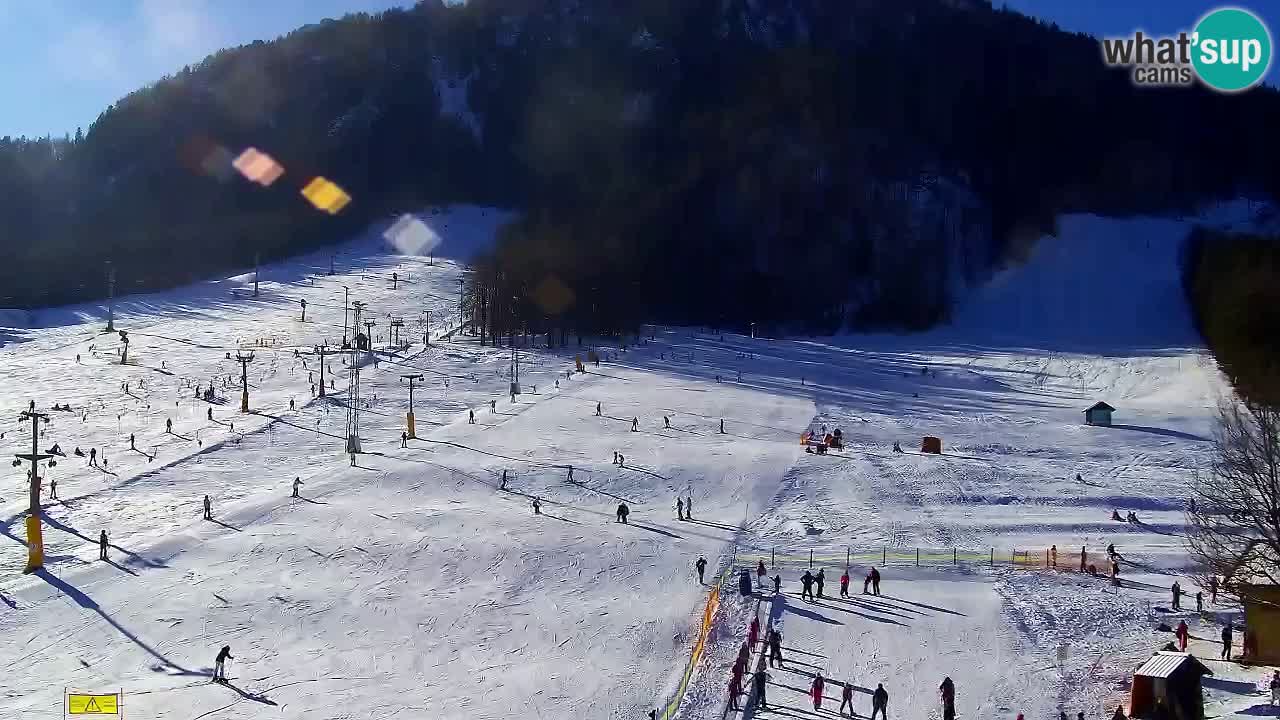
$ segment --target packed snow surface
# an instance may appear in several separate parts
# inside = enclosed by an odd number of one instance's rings
[[[457,334],[459,265],[447,257],[451,230],[436,258],[387,254],[380,227],[342,251],[330,276],[328,252],[263,268],[255,297],[252,274],[117,302],[115,324],[130,334],[127,365],[98,305],[24,313],[6,334],[0,403],[8,414],[0,442],[14,454],[30,451],[30,426],[12,420],[32,402],[50,417],[38,442],[68,453],[44,473],[46,573],[23,576],[26,468],[12,468],[0,490],[0,704],[9,718],[55,717],[66,689],[123,693],[130,718],[639,718],[671,696],[689,656],[710,586],[698,584],[693,560],[708,558],[708,579],[763,558],[783,588],[743,599],[728,582],[708,649],[679,712],[689,718],[723,717],[730,666],[753,612],[784,632],[784,665],[770,671],[769,714],[811,718],[810,681],[819,670],[829,679],[823,715],[839,707],[839,681],[854,683],[856,713],[870,715],[869,691],[884,683],[892,718],[938,718],[937,684],[954,678],[960,718],[1106,716],[1127,699],[1128,674],[1173,635],[1155,629],[1185,616],[1214,678],[1206,679],[1211,715],[1251,711],[1262,672],[1219,661],[1215,640],[1230,605],[1169,610],[1172,581],[1195,593],[1180,532],[1192,477],[1210,464],[1214,408],[1231,393],[1190,327],[1175,268],[1185,223],[1074,217],[957,312],[955,324],[924,335],[757,339],[711,329],[661,328],[619,340],[519,338],[521,395],[510,396],[512,351]],[[364,302],[378,352],[326,355],[323,399],[317,344],[341,344],[345,300]],[[361,366],[360,454],[354,467],[343,450],[353,359]],[[1108,542],[1125,555],[1121,587],[1073,571],[1082,545],[1101,569]],[[800,434],[841,427],[847,448],[823,456],[803,452]],[[802,601],[798,581],[811,553],[826,575],[824,599]],[[1101,399],[1118,408],[1111,429],[1083,425],[1083,410]],[[230,682],[209,683],[215,653],[231,645]],[[413,375],[417,438],[401,441],[410,394],[403,375]],[[882,596],[862,595],[862,578],[873,564],[884,574]],[[240,413],[240,355],[249,354],[249,413]],[[852,597],[834,597],[849,554]],[[603,360],[574,373],[574,357],[595,349]],[[676,497],[693,499],[693,520],[676,520]],[[919,452],[924,435],[942,438],[942,456]],[[450,221],[471,227],[488,213],[470,208]],[[1137,512],[1138,524],[1111,521],[1112,509]],[[97,561],[99,531],[109,533],[108,562]],[[389,348],[390,322],[399,317],[402,347]],[[1043,568],[1045,551],[1056,544],[1060,571]],[[463,244],[487,243],[485,231],[470,229]],[[97,449],[98,468],[71,452]],[[210,496],[213,520],[201,519],[203,496]],[[616,522],[620,502],[631,508],[627,524]],[[214,401],[196,397],[213,382]]]

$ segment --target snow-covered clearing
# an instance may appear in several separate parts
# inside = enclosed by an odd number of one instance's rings
[[[938,682],[954,677],[961,717],[1056,717],[1059,708],[1103,718],[1124,698],[1127,673],[1172,636],[1153,630],[1168,614],[1169,584],[1189,569],[1179,534],[1190,473],[1207,466],[1214,406],[1228,390],[1188,325],[1175,271],[1177,223],[1066,218],[1060,239],[1043,241],[1030,261],[975,297],[951,326],[926,335],[774,340],[665,328],[640,345],[612,343],[601,366],[566,375],[578,350],[521,350],[523,395],[508,397],[510,350],[438,337],[457,323],[458,264],[382,253],[373,241],[345,247],[332,277],[328,252],[264,269],[257,299],[247,276],[119,302],[116,324],[130,333],[130,365],[122,366],[96,306],[27,314],[26,328],[8,331],[0,406],[9,413],[69,402],[74,412],[52,412],[41,447],[97,448],[109,461],[101,470],[71,455],[50,471],[61,500],[46,503],[47,575],[23,576],[24,471],[14,468],[1,490],[0,699],[8,718],[56,715],[64,687],[124,692],[130,717],[223,718],[642,717],[674,689],[690,651],[706,594],[691,568],[699,554],[710,560],[709,579],[734,558],[778,556],[785,596],[758,604],[784,630],[788,667],[771,671],[770,699],[782,716],[804,717],[811,671],[867,689],[885,683],[893,718],[934,717]],[[362,370],[364,449],[355,468],[342,452],[349,374],[343,354],[328,357],[331,397],[312,398],[313,346],[342,336],[344,285],[384,338],[391,318],[402,316],[408,351],[382,353]],[[722,717],[729,666],[757,600],[738,597],[729,586],[709,651],[680,712],[690,718]],[[1081,575],[982,563],[981,553],[1058,548],[1062,566],[1077,562],[1081,544],[1098,560],[1110,541],[1128,558],[1121,589]],[[1217,662],[1215,616],[1184,612],[1219,683],[1210,688],[1215,714],[1262,702],[1242,689],[1261,675]],[[826,596],[836,596],[846,548],[855,556],[853,598],[802,602],[797,581],[811,549],[827,572]],[[803,454],[798,434],[823,425],[843,428],[848,449],[826,456]],[[861,579],[876,553],[891,554],[881,598],[862,596]],[[414,397],[419,438],[400,447],[409,395],[401,374],[426,374]],[[238,349],[256,351],[249,372],[252,414],[237,413]],[[1082,411],[1098,399],[1118,407],[1114,428],[1083,427]],[[232,645],[231,684],[206,681],[219,646]],[[28,427],[10,422],[0,443],[15,454],[30,449]],[[695,521],[675,520],[676,495],[693,498]],[[212,380],[224,403],[198,401],[194,387]],[[942,457],[917,452],[924,434],[943,438]],[[98,531],[111,535],[110,563],[96,562]],[[1111,509],[1138,512],[1140,525],[1110,521]],[[839,706],[839,688],[831,684],[822,714]],[[200,520],[204,494],[213,502],[214,522]],[[620,501],[632,508],[628,525],[614,522]],[[858,690],[856,712],[869,715],[869,696]],[[926,549],[921,567],[903,559],[917,547]],[[293,478],[303,480],[302,499],[289,498]],[[543,498],[543,515],[532,514],[531,495]],[[949,549],[969,552],[953,566]]]

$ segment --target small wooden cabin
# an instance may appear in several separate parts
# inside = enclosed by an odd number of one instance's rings
[[[1116,409],[1104,402],[1099,402],[1088,409],[1084,411],[1085,415],[1085,421],[1087,425],[1108,427],[1112,425],[1112,414]]]
[[[1204,714],[1201,680],[1203,675],[1213,675],[1211,671],[1190,654],[1179,652],[1159,651],[1135,671],[1132,686],[1129,713],[1130,718],[1145,718],[1166,717],[1175,720],[1203,720]],[[1162,715],[1157,708],[1162,704],[1165,711]]]

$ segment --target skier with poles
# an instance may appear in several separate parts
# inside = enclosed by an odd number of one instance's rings
[[[304,483],[300,480],[300,477],[295,477],[292,486],[292,498],[300,498],[299,490],[300,486]]]
[[[816,577],[815,578],[815,582],[817,591],[816,595],[819,599],[823,597],[823,591],[825,580],[825,568],[820,568]]]
[[[231,649],[229,645],[222,647],[217,656],[215,662],[212,681],[224,683],[228,682],[225,665],[226,661],[234,658],[231,654]]]
[[[103,529],[100,533],[99,541],[100,551],[100,560],[107,561],[107,551],[109,544],[107,532]]]
[[[206,494],[203,498],[203,520],[212,520],[211,507],[211,502],[210,497]]]
[[[840,598],[848,598],[849,596],[848,588],[850,580],[848,569],[846,569],[839,579],[840,589]]]
[[[541,506],[539,498],[535,497],[532,501],[532,508],[535,515],[541,515]]]
[[[616,522],[624,524],[628,524],[627,518],[629,514],[629,509],[626,503],[620,503],[617,509],[617,518]]]
[[[704,574],[707,563],[706,559],[701,555],[695,563],[695,566],[697,570],[700,584],[705,584],[704,579]]]

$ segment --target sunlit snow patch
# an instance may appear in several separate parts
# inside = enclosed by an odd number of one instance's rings
[[[431,253],[441,244],[441,237],[427,225],[410,214],[404,214],[383,233],[383,237],[403,255],[422,255]]]

